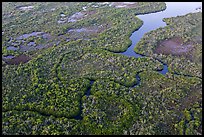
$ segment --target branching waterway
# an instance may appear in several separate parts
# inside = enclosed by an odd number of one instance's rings
[[[189,13],[198,12],[197,7],[201,6],[203,4],[199,2],[198,3],[192,2],[166,2],[166,9],[163,11],[158,12],[154,13],[147,14],[141,15],[137,15],[137,17],[143,21],[143,24],[138,30],[134,31],[130,37],[131,42],[132,42],[130,47],[124,52],[120,53],[120,54],[131,57],[140,58],[145,57],[147,56],[139,54],[134,51],[134,48],[143,36],[146,33],[159,28],[161,27],[165,27],[167,23],[163,22],[163,18],[166,18],[179,16],[184,15]],[[163,64],[163,68],[164,69],[156,71],[164,75],[168,72],[168,65],[159,60],[155,58],[157,60]],[[140,84],[140,80],[139,73],[137,73],[136,76],[137,83],[132,87],[134,87]]]
[[[201,3],[187,2],[186,3],[182,2],[166,2],[166,9],[163,11],[141,15],[137,15],[137,17],[143,21],[143,24],[138,30],[134,31],[130,37],[131,42],[132,42],[130,47],[124,52],[118,54],[126,55],[125,56],[138,58],[147,57],[147,56],[139,54],[134,51],[134,48],[143,36],[144,34],[161,27],[165,27],[167,23],[163,22],[163,18],[167,18],[172,17],[179,16],[194,12],[199,12],[195,9],[201,5]],[[168,72],[168,68],[167,64],[163,63],[161,60],[154,58],[156,60],[163,64],[163,69],[161,70],[157,70],[157,72],[163,75],[164,75]],[[141,72],[137,72],[136,77],[136,84],[135,84],[132,86],[131,87],[133,88],[139,85],[140,85],[140,78],[139,74],[144,71],[139,71]],[[82,112],[82,103],[80,100],[80,111],[78,115],[74,117],[74,118],[78,120],[82,120],[84,118],[81,116]],[[94,81],[91,80],[90,82],[90,86],[85,93],[86,97],[90,95],[91,86],[93,85]],[[177,73],[176,75],[181,75]],[[188,75],[182,75],[184,76],[188,76]],[[189,76],[189,77],[193,77],[191,76]]]
[[[198,12],[197,8],[200,7],[201,7],[202,3],[200,2],[197,3],[193,2],[185,2],[187,3],[181,2],[166,2],[166,9],[163,11],[141,15],[135,15],[144,22],[143,23],[143,24],[138,30],[134,31],[130,37],[131,43],[130,47],[124,52],[117,54],[121,54],[130,57],[140,58],[144,57],[148,57],[149,56],[142,55],[134,51],[134,48],[140,40],[144,35],[144,34],[161,27],[165,27],[167,23],[163,22],[163,18],[166,18],[179,16],[184,15],[189,13]],[[79,112],[76,116],[70,117],[77,120],[81,120],[83,119],[82,114],[82,100],[80,100],[79,105]],[[161,70],[157,70],[157,72],[163,75],[164,75],[168,72],[168,68],[167,64],[163,63],[161,60],[154,58],[156,60],[163,64],[163,69]],[[138,71],[136,75],[136,84],[130,87],[133,88],[139,85],[140,85],[140,78],[139,74],[144,71]],[[89,97],[91,88],[94,82],[93,80],[90,80],[90,85],[86,91],[85,90],[84,96],[85,96]],[[65,54],[60,58],[60,60],[56,68],[58,67],[61,63],[63,59]],[[49,114],[45,114],[41,112],[38,112],[40,114],[46,116],[50,116]],[[58,80],[60,80],[60,78],[58,76],[57,68],[56,71],[56,72]],[[194,77],[189,75],[184,75],[182,76],[192,77]],[[183,74],[174,73],[174,75],[181,75]],[[22,37],[27,37],[27,35],[23,35]],[[9,56],[8,56],[8,58],[13,58]],[[37,32],[40,34],[41,34],[41,32]],[[34,111],[37,112],[35,109]]]

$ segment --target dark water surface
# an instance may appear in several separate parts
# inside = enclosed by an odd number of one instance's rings
[[[94,82],[94,80],[91,80],[90,82],[90,86],[85,93],[86,96],[89,96],[90,95],[90,91],[92,86]]]

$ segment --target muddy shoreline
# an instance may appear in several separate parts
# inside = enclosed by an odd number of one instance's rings
[[[31,61],[31,57],[28,56],[24,54],[21,54],[21,55],[14,57],[13,55],[11,59],[7,59],[3,58],[4,61],[9,65],[19,65],[21,63],[27,63],[30,59]]]

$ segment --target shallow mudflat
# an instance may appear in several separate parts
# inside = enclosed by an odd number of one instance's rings
[[[99,26],[91,26],[78,29],[69,29],[68,32],[69,33],[73,32],[78,33],[83,33],[92,34],[96,34],[101,32],[110,27],[111,26],[107,24],[103,24]]]
[[[16,38],[16,39],[21,40],[22,39],[26,39],[33,36],[37,37],[42,36],[44,38],[48,38],[52,37],[48,34],[43,32],[31,32],[33,33],[25,34],[24,34]]]
[[[28,56],[24,54],[22,54],[20,55],[15,57],[7,61],[6,60],[7,64],[12,65],[17,65],[21,63],[25,63],[29,61],[31,58]]]
[[[92,15],[96,13],[96,11],[80,11],[82,12],[77,12],[68,18],[68,22],[75,22],[84,18],[88,16]]]
[[[2,59],[11,59],[15,57],[16,56],[10,55],[6,55],[8,56],[2,56]]]
[[[47,44],[44,44],[46,40],[47,41],[48,41],[53,38],[50,34],[43,32],[34,32],[25,34],[19,36],[14,39],[11,37],[9,42],[7,42],[11,45],[7,46],[7,50],[11,50],[15,51],[17,50],[22,52],[27,51],[40,50],[38,49],[46,48],[47,46]],[[44,41],[44,43],[42,44],[41,45],[42,41]]]
[[[119,135],[124,134],[136,135],[183,134],[200,134],[202,125],[202,87],[201,80],[190,73],[191,76],[183,75],[175,73],[169,73],[176,67],[176,72],[192,67],[193,73],[197,71],[190,61],[181,66],[185,60],[176,60],[184,57],[176,56],[170,56],[176,63],[164,65],[150,54],[141,58],[128,57],[114,52],[120,52],[128,48],[131,43],[136,44],[133,39],[138,38],[139,41],[143,35],[140,30],[145,26],[146,32],[151,31],[144,24],[155,25],[152,20],[143,22],[140,17],[136,18],[136,15],[160,11],[165,10],[165,3],[161,2],[139,2],[135,3],[131,2],[124,2],[112,3],[83,2],[51,3],[47,2],[41,3],[19,3],[7,3],[2,7],[5,15],[14,13],[12,18],[5,17],[2,19],[3,23],[2,27],[4,33],[2,37],[3,48],[2,57],[2,88],[3,92],[2,97],[2,134],[48,134],[59,135],[63,134],[68,135],[91,135],[110,134]],[[189,25],[179,24],[179,26],[184,26],[184,29],[171,26],[174,30],[162,31],[162,29],[157,29],[162,33],[153,33],[142,39],[141,45],[145,47],[143,51],[147,53],[152,53],[155,46],[159,53],[168,54],[181,54],[192,53],[188,50],[193,46],[197,45],[185,41],[192,41],[189,36],[175,35],[167,34],[170,32],[179,32],[186,29]],[[21,11],[15,6],[27,6],[32,4],[36,10],[26,11]],[[188,16],[190,23],[190,27],[197,23]],[[18,47],[18,50],[6,50],[10,46]],[[140,33],[130,36],[133,31]],[[172,69],[164,73],[167,67]],[[195,33],[193,37],[200,39]],[[167,55],[157,54],[155,54],[162,57]],[[134,10],[129,7],[136,7]],[[150,46],[154,48],[145,48]],[[193,31],[198,30],[194,28]]]
[[[18,48],[13,46],[9,46],[8,48],[7,46],[7,50],[14,50],[12,51],[18,50]]]
[[[177,55],[184,55],[192,51],[193,49],[193,45],[189,43],[190,44],[184,44],[182,39],[178,37],[173,37],[175,38],[171,38],[163,41],[156,47],[155,52],[155,53],[160,54],[165,54],[170,55],[168,54]]]

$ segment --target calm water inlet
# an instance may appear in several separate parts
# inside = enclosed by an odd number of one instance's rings
[[[137,15],[137,17],[143,21],[143,25],[137,31],[133,32],[130,38],[130,39],[132,42],[131,46],[124,52],[120,54],[122,54],[126,56],[138,58],[140,57],[144,57],[145,56],[134,52],[134,48],[143,36],[144,34],[156,29],[157,29],[160,27],[165,27],[166,25],[166,23],[162,21],[164,17],[165,18],[180,16],[190,13],[199,12],[198,7],[202,9],[202,2],[166,2],[166,9],[163,11],[158,12],[154,13],[147,14],[141,15]],[[163,70],[159,71],[158,72],[162,74],[166,74],[168,71],[168,66],[165,64],[164,64],[161,62],[163,65]]]

